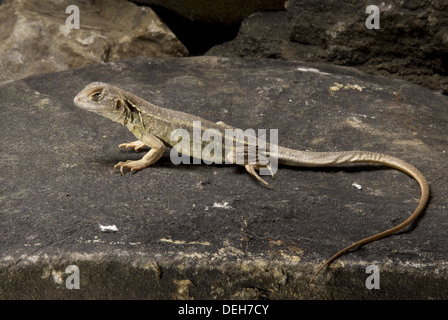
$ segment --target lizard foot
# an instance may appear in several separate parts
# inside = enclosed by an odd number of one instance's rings
[[[120,144],[118,147],[120,150],[123,147],[127,148],[125,149],[127,150],[131,148],[134,148],[135,151],[137,151],[142,148],[146,146],[146,145],[139,140],[135,141],[132,141],[134,142]]]
[[[272,170],[270,164],[250,163],[245,165],[246,170],[258,180],[268,187],[271,188],[273,187],[267,182],[259,176],[259,174],[254,170],[258,170],[261,168],[267,168],[270,172],[273,179],[274,177],[274,175]]]
[[[126,168],[130,169],[132,174],[133,173],[136,171],[138,171],[147,167],[148,166],[146,162],[141,160],[130,160],[124,161],[126,162],[121,161],[115,165],[112,171],[112,174],[118,166],[119,168],[120,166],[120,171],[123,176],[124,174],[123,169]]]

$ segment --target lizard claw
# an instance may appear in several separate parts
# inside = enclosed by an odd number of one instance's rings
[[[134,148],[135,151],[140,151],[138,150],[146,146],[145,144],[138,140],[133,142],[120,144],[118,147],[120,150],[123,147],[125,147],[127,151],[128,150],[132,148]]]
[[[130,169],[131,171],[131,173],[133,173],[146,167],[140,160],[128,160],[124,162],[122,162],[122,161],[116,164],[111,172],[114,173],[116,168],[119,167],[120,167],[120,171],[123,176],[124,176],[124,172],[123,169],[126,168]]]

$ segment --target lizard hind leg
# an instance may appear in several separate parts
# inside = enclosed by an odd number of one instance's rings
[[[245,167],[248,173],[255,177],[258,180],[268,187],[270,188],[274,188],[271,185],[262,178],[259,175],[256,171],[263,167],[268,169],[270,172],[272,177],[274,177],[274,175],[270,166],[270,164],[250,163],[249,163],[245,165]]]
[[[274,174],[271,167],[270,163],[266,161],[266,163],[261,163],[255,160],[256,161],[249,162],[250,157],[248,153],[244,150],[242,155],[243,155],[242,159],[237,157],[239,150],[235,149],[231,149],[226,155],[226,159],[231,163],[235,164],[244,165],[244,166],[248,173],[255,177],[259,181],[269,188],[273,188],[269,183],[262,178],[261,179],[260,175],[255,171],[261,168],[267,168],[270,173],[273,179],[274,178]]]

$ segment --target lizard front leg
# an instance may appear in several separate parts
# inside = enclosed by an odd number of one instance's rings
[[[127,148],[125,149],[127,150],[131,148],[134,148],[135,151],[140,151],[138,150],[146,146],[144,143],[139,140],[135,140],[137,141],[132,141],[134,142],[120,144],[118,147],[120,150],[123,147]]]
[[[146,133],[141,134],[141,141],[139,140],[140,143],[135,142],[130,144],[135,144],[138,148],[146,145],[152,148],[142,159],[138,160],[128,160],[124,162],[122,161],[115,165],[112,172],[118,167],[120,168],[120,172],[124,175],[123,169],[126,168],[130,169],[132,173],[139,170],[143,169],[149,166],[159,160],[163,155],[165,151],[165,146],[161,140],[155,136],[148,132],[144,132]]]

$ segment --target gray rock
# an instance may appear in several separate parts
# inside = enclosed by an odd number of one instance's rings
[[[259,12],[252,15],[243,21],[240,27],[237,37],[232,40],[213,47],[204,55],[214,56],[231,57],[245,57],[261,59],[261,58],[284,59],[291,59],[303,58],[306,53],[310,53],[309,51],[295,52],[301,49],[289,40],[289,35],[292,29],[289,19],[284,11],[272,11],[268,12]]]
[[[309,0],[291,0],[286,3],[287,12],[269,12],[256,14],[245,20],[236,39],[213,48],[206,54],[230,57],[257,57],[291,59],[314,62],[329,62],[340,65],[353,66],[361,70],[372,74],[396,77],[424,86],[436,91],[448,92],[448,6],[445,0],[407,1],[395,0],[380,4],[380,30],[367,30],[365,23],[368,16],[365,12],[371,1],[329,1],[321,2]]]
[[[140,7],[130,2],[117,0],[83,1],[75,2],[80,10],[80,29],[66,29],[66,20],[70,14],[66,12],[66,8],[74,2],[67,0],[59,1],[17,0],[15,1],[6,1],[1,5],[0,16],[0,67],[2,71],[0,75],[0,82],[22,78],[34,74],[58,71],[81,67],[92,64],[139,56],[158,56],[162,57],[173,56],[186,56],[188,52],[183,45],[150,8]]]
[[[0,85],[0,166],[3,170],[0,179],[0,298],[83,299],[212,299],[216,298],[239,299],[448,299],[448,274],[446,241],[446,209],[448,205],[448,188],[446,181],[447,112],[448,98],[406,82],[367,75],[349,68],[289,61],[238,59],[203,57],[199,58],[141,58],[92,66],[76,70],[36,76]],[[280,144],[294,148],[321,151],[360,149],[382,152],[402,158],[421,170],[432,185],[432,199],[425,213],[413,227],[349,253],[334,263],[317,278],[313,287],[307,283],[314,269],[338,250],[354,241],[390,227],[405,219],[415,207],[420,194],[416,182],[399,171],[371,165],[362,165],[314,169],[281,167],[272,183],[274,190],[264,188],[242,168],[228,165],[173,165],[167,157],[151,167],[131,175],[111,174],[112,165],[122,160],[142,158],[142,154],[117,150],[117,144],[134,140],[133,135],[125,127],[72,105],[75,94],[92,81],[109,82],[161,106],[191,113],[213,121],[221,121],[243,128],[277,128]],[[366,267],[375,265],[380,269],[381,290],[366,289]],[[70,265],[78,266],[80,274],[80,289],[67,290],[65,284],[69,274],[64,271]],[[110,233],[101,232],[99,226],[115,225],[119,231]],[[353,186],[353,182],[362,185],[361,191]],[[213,205],[227,203],[227,209]]]

